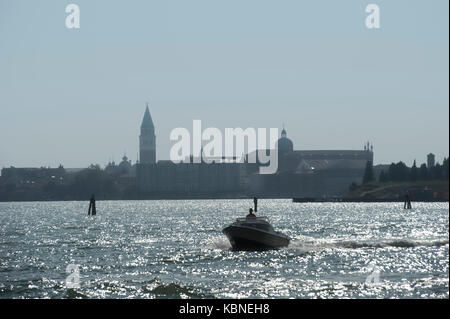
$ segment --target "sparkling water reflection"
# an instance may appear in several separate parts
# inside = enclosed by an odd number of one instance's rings
[[[242,200],[187,201],[97,201],[98,216],[86,217],[87,206],[86,202],[56,202],[0,203],[0,298],[341,298],[449,298],[449,203],[415,203],[413,211],[403,210],[400,203],[325,203],[297,204],[287,200],[260,200],[260,214],[268,216],[275,229],[287,234],[292,238],[290,246],[286,249],[258,252],[230,252],[230,244],[220,230],[237,217],[244,215],[251,202]],[[67,289],[66,284],[66,267],[70,264],[80,265],[80,287]],[[365,282],[375,269],[379,274],[379,282]]]

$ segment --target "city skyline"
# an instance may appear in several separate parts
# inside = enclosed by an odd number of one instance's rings
[[[86,167],[92,164],[96,165],[100,165],[100,167],[104,168],[109,165],[114,164],[118,164],[126,158],[126,160],[134,164],[135,163],[140,162],[140,157],[143,155],[139,155],[140,151],[138,145],[138,150],[135,157],[128,153],[127,153],[126,149],[121,153],[116,153],[113,155],[108,157],[108,160],[100,163],[100,162],[95,163],[91,162],[83,166],[67,166],[62,162],[54,166],[48,165],[22,166],[12,165],[9,166],[14,167],[58,167],[60,164],[67,168],[81,168]],[[146,106],[140,127],[141,125],[141,128],[145,120],[148,120],[147,116],[149,116],[152,127],[153,125],[150,113],[148,112],[149,108],[149,103],[145,102]],[[369,141],[364,142],[361,148],[356,148],[353,150],[368,150],[370,149],[373,153],[373,143]],[[430,152],[424,155],[425,159],[424,161],[414,159],[419,165],[423,163],[427,164],[429,161],[429,156],[430,154],[435,156],[435,153]],[[156,156],[156,161],[163,160],[169,160],[169,157],[165,157],[163,158]],[[373,165],[389,164],[394,163],[393,161],[388,163],[376,163],[374,160],[375,164]],[[437,157],[436,159],[436,164],[442,163]],[[285,132],[285,126],[283,122],[282,129]],[[323,150],[319,148],[311,149],[312,150]],[[443,160],[449,156],[445,156],[441,159]],[[203,145],[208,142],[202,141]],[[157,147],[156,148],[156,154],[158,154]],[[409,167],[408,163],[404,163]],[[152,129],[155,130],[154,126]],[[2,166],[5,167],[10,167],[8,166]],[[282,134],[280,132],[280,137]]]
[[[139,147],[139,127],[147,100],[155,123],[157,160],[168,159],[171,146],[170,131],[177,127],[191,128],[193,119],[200,119],[206,127],[216,127],[222,130],[226,127],[282,127],[283,122],[297,149],[361,149],[368,139],[374,146],[374,165],[403,161],[410,167],[413,162],[426,163],[426,155],[433,152],[440,163],[449,154],[448,61],[448,1],[436,1],[430,4],[422,1],[376,1],[381,9],[381,29],[369,31],[364,25],[366,1],[338,3],[331,1],[285,1],[283,7],[268,1],[238,3],[213,3],[201,1],[165,3],[138,1],[132,6],[120,3],[76,1],[81,10],[81,29],[69,31],[64,25],[66,0],[38,3],[5,0],[0,2],[0,103],[2,122],[0,129],[0,167],[35,167],[46,166],[85,167],[92,163],[104,166],[112,157],[118,162],[124,153],[135,162]]]

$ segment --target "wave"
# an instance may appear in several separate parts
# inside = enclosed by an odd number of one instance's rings
[[[159,282],[156,286],[152,287],[152,289],[144,289],[160,298],[183,298],[183,296],[187,296],[190,298],[203,298],[210,297],[203,293],[198,289],[190,287],[177,283],[173,282],[169,283],[163,283]]]
[[[81,292],[74,289],[69,289],[71,288],[67,289],[66,295],[63,297],[70,299],[88,299],[89,297],[88,295],[81,293]]]

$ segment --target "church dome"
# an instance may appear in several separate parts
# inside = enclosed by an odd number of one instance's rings
[[[285,131],[284,127],[281,133],[281,137],[278,139],[277,144],[277,148],[279,153],[288,153],[293,152],[293,143],[287,136],[286,129]]]
[[[120,173],[124,174],[128,174],[131,170],[132,166],[130,162],[126,156],[125,154],[123,158],[122,157],[122,162],[118,165]]]

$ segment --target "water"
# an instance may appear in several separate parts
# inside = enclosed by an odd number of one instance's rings
[[[267,215],[275,229],[292,237],[290,246],[286,249],[258,252],[231,252],[229,242],[220,230],[237,217],[243,216],[253,202],[249,200],[194,200],[188,201],[97,201],[98,216],[87,217],[88,202],[54,202],[0,203],[0,298],[449,298],[449,203],[414,203],[412,211],[402,210],[402,203],[323,203],[299,204],[286,200],[260,200],[258,214]],[[79,266],[79,288],[68,288],[66,267],[71,264]]]

